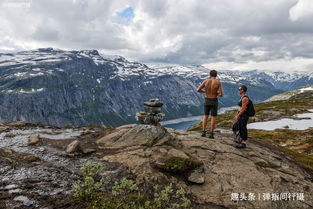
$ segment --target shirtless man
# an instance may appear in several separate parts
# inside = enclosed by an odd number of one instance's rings
[[[218,101],[217,97],[219,96],[222,97],[223,95],[221,83],[216,79],[217,75],[217,71],[215,70],[211,70],[210,73],[210,78],[206,80],[198,87],[197,92],[201,93],[205,93],[204,113],[205,113],[203,118],[202,125],[202,129],[203,131],[201,136],[204,137],[206,136],[206,127],[209,115],[211,115],[210,131],[209,138],[214,138],[214,134],[215,124],[217,114],[218,106]]]

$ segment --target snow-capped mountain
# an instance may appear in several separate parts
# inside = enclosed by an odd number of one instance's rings
[[[293,90],[289,91],[279,94],[275,95],[270,98],[266,100],[265,101],[265,102],[269,102],[283,100],[287,100],[293,97],[295,97],[302,94],[308,94],[313,95],[313,85],[309,85],[307,86]]]
[[[266,72],[258,70],[251,70],[253,71],[243,72],[244,77],[245,76],[249,76],[251,77],[256,76],[260,79],[266,80],[270,82],[275,88],[287,91],[302,87],[303,86],[308,85],[313,83],[313,72],[301,72],[303,73],[296,72],[292,73],[278,72]]]
[[[99,54],[97,50],[67,51],[49,48],[13,53],[0,54],[0,121],[24,120],[60,126],[71,124],[76,126],[96,124],[109,125],[113,126],[133,122],[135,113],[143,110],[143,102],[153,98],[158,98],[166,104],[161,109],[166,115],[166,119],[171,119],[202,114],[203,95],[195,91],[198,85],[209,76],[209,69],[199,65],[188,66],[152,64],[148,66],[141,63],[129,61],[120,56],[108,56]],[[226,71],[218,73],[218,77],[223,83],[224,97],[220,99],[220,106],[234,106],[238,99],[237,89],[239,84],[246,84],[251,98],[256,102],[260,102],[286,89],[277,87],[277,79],[268,79],[267,75],[273,77],[269,74],[255,71],[247,72],[240,72]],[[279,83],[295,83],[304,78],[300,76],[298,80],[287,79]],[[306,78],[309,83],[313,79]]]

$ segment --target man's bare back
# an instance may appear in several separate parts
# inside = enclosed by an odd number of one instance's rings
[[[198,91],[198,92],[202,92],[205,93],[205,97],[208,98],[217,98],[217,96],[222,96],[222,92],[221,83],[216,79],[211,77],[211,78],[206,80],[199,86]]]
[[[209,115],[211,115],[211,119],[210,132],[209,138],[214,138],[214,136],[215,122],[218,111],[218,101],[217,97],[219,96],[222,97],[223,95],[221,83],[217,80],[216,79],[217,75],[217,71],[215,70],[211,70],[210,73],[210,78],[201,83],[197,90],[200,93],[205,93],[204,110],[204,115],[202,123],[202,127],[203,131],[201,136],[204,137],[206,136],[206,128],[207,122]]]
[[[217,98],[220,87],[220,82],[217,80],[212,78],[205,81],[205,97],[210,98]]]

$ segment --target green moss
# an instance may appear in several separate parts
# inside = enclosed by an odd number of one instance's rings
[[[35,124],[40,127],[44,127],[44,124],[42,122],[39,122],[35,123]]]
[[[290,150],[291,149],[283,148],[281,147],[280,149],[288,156],[292,158],[293,160],[301,165],[306,168],[313,172],[313,155],[307,155]]]
[[[202,122],[201,122],[197,124],[195,124],[193,125],[188,128],[187,131],[201,131],[202,129]]]
[[[176,173],[180,172],[184,172],[188,170],[191,170],[195,168],[200,166],[202,163],[195,159],[186,159],[178,157],[171,157],[167,159],[166,158],[165,163],[163,168],[168,171]]]
[[[294,151],[308,153],[310,152],[312,147],[313,147],[313,129],[301,130],[279,129],[277,129],[273,131],[262,130],[258,130],[252,129],[253,130],[249,130],[249,135],[257,139],[261,139],[275,145],[282,145],[282,143],[288,143],[284,145],[286,146],[286,148],[294,150]],[[300,146],[301,150],[296,148]]]
[[[275,131],[257,130],[249,130],[249,135],[254,138],[261,139],[273,143],[271,144],[276,144],[278,145],[280,143],[285,142],[289,139],[294,137],[297,133],[291,131],[291,132],[288,130],[280,129]]]
[[[129,209],[137,209],[141,208],[143,209],[145,204],[149,199],[145,196],[142,195],[138,193],[133,194],[129,194],[122,197],[125,202],[122,207],[121,205],[121,197],[117,197],[111,194],[107,193],[108,194],[103,194],[103,196],[99,197],[99,199],[93,201],[90,208],[105,209],[114,209],[118,208]]]
[[[296,162],[309,170],[313,171],[313,155],[307,154],[312,150],[313,146],[313,129],[303,130],[278,129],[274,131],[258,130],[249,130],[249,135],[256,139],[261,140],[274,145],[277,145],[278,149],[282,151],[286,156],[288,156]],[[295,142],[299,146],[295,146],[292,144],[288,144],[289,142]],[[284,144],[284,147],[280,146],[283,143],[287,143],[287,144]]]
[[[76,183],[73,188],[74,190],[73,197],[79,204],[85,208],[100,209],[114,209],[118,208],[125,209],[142,209],[173,208],[182,209],[191,208],[191,202],[185,195],[185,191],[181,189],[177,190],[171,184],[164,187],[159,187],[159,185],[154,185],[152,191],[146,191],[141,188],[132,180],[124,178],[117,182],[115,182],[111,192],[104,192],[102,187],[104,182],[103,178],[99,180],[93,178],[101,173],[102,168],[101,164],[95,164],[91,162],[85,162],[84,166],[82,170],[83,176],[83,180]],[[146,194],[150,192],[150,196]],[[145,182],[146,185],[149,182]]]
[[[236,114],[236,110],[232,110],[234,111],[230,111],[224,114],[218,115],[216,121],[217,127],[227,128],[231,128],[232,126],[232,121]],[[201,131],[202,129],[202,122],[199,123],[194,125],[188,128],[187,131]],[[207,125],[207,129],[208,129],[210,124],[208,121]]]
[[[67,129],[71,129],[75,127],[74,126],[69,124],[67,126],[66,124],[63,128]]]
[[[90,125],[85,126],[86,128],[93,129],[98,129],[105,130],[106,128],[106,127],[99,125],[94,125],[90,124]]]

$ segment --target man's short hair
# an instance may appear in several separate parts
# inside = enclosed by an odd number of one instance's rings
[[[210,76],[213,77],[217,77],[217,71],[215,70],[211,70],[210,72]]]
[[[243,85],[241,85],[240,88],[245,92],[247,92],[247,86]]]

